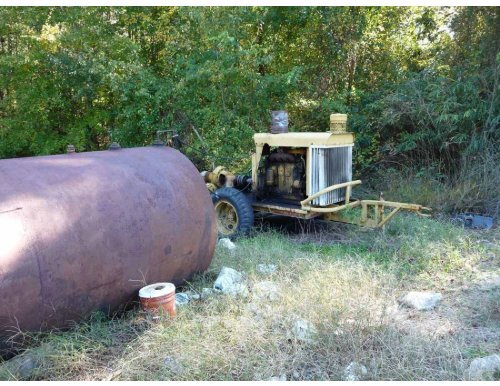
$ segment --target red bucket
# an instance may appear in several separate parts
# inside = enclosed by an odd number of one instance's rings
[[[175,302],[175,285],[171,283],[157,283],[146,286],[140,289],[139,294],[140,301],[142,308],[146,311],[151,311],[155,313],[162,312],[168,313],[172,317],[176,316]]]

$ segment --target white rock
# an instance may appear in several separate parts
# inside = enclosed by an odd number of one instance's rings
[[[311,342],[313,338],[317,331],[313,325],[307,320],[300,319],[295,321],[292,331],[293,335],[297,340],[305,342]]]
[[[270,281],[264,281],[253,284],[252,293],[254,297],[258,300],[264,300],[275,301],[279,299],[280,295],[278,286],[274,283]]]
[[[221,238],[218,243],[221,246],[229,250],[233,250],[237,247],[236,246],[229,238]]]
[[[468,371],[469,378],[471,381],[490,380],[494,380],[494,374],[500,372],[500,355],[495,354],[485,357],[477,358],[472,361]]]
[[[287,381],[286,374],[282,374],[279,376],[274,376],[267,379],[264,381]]]
[[[368,373],[368,372],[367,368],[363,365],[357,362],[351,362],[344,370],[343,376],[343,380],[346,381],[359,381],[363,379]]]
[[[241,296],[245,297],[248,296],[248,290],[245,279],[241,273],[231,268],[227,267],[223,267],[220,272],[214,284],[213,288],[218,291],[233,296]]]
[[[265,274],[269,274],[274,273],[277,269],[276,265],[270,264],[258,264],[256,268],[258,273]]]
[[[36,353],[32,352],[27,352],[14,357],[0,364],[0,380],[25,380],[30,378],[34,374],[41,363],[40,359]]]
[[[191,300],[188,294],[180,292],[181,293],[176,293],[175,298],[175,303],[176,307],[181,307],[188,304],[190,301]]]
[[[403,304],[409,307],[414,308],[418,310],[431,310],[437,306],[440,302],[443,296],[439,293],[429,292],[422,292],[412,291],[407,294],[398,301]]]
[[[168,356],[164,358],[164,364],[166,368],[170,371],[175,374],[182,374],[184,371],[184,369],[176,360],[169,356]]]
[[[217,291],[212,288],[202,288],[201,294],[201,298],[204,299],[205,299],[214,295],[215,294],[216,294],[220,291]]]
[[[188,297],[189,295],[190,300],[199,300],[201,295],[196,292],[191,290],[188,291],[184,292]]]
[[[190,290],[183,292],[178,292],[175,297],[176,299],[176,306],[178,307],[183,306],[187,304],[191,301],[194,300],[198,300],[200,299],[200,295],[194,291]],[[212,291],[214,290],[210,289],[208,290]]]

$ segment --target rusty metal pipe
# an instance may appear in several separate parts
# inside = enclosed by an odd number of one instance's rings
[[[0,343],[16,329],[35,330],[67,326],[69,322],[81,319],[94,310],[113,311],[125,303],[137,299],[137,290],[146,284],[158,282],[171,282],[178,284],[208,267],[213,255],[216,239],[215,215],[209,194],[202,179],[193,164],[177,150],[164,147],[146,147],[119,150],[0,160]]]

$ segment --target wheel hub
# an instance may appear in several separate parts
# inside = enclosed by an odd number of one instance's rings
[[[221,200],[215,204],[215,209],[217,217],[217,225],[219,233],[227,236],[231,235],[237,231],[238,225],[238,221],[239,221],[236,209],[229,201],[225,200]]]

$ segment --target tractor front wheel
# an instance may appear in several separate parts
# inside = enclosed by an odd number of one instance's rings
[[[215,191],[212,196],[212,200],[214,204],[217,220],[217,225],[219,237],[227,237],[233,239],[239,236],[248,234],[252,228],[254,220],[253,209],[250,202],[244,194],[235,188],[228,188],[224,187]]]

